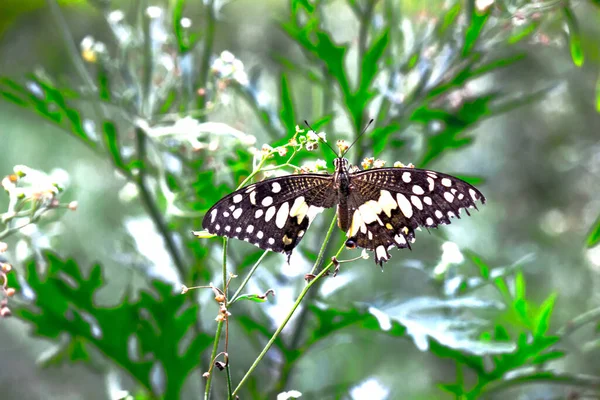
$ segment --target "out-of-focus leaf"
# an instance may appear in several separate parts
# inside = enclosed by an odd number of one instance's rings
[[[392,336],[396,336],[400,337],[405,336],[406,328],[396,321],[389,321],[389,326],[386,322],[383,327],[376,315],[369,311],[356,308],[348,310],[341,310],[337,309],[320,307],[315,305],[309,305],[310,309],[317,321],[317,327],[311,332],[311,336],[307,342],[308,346],[317,341],[322,339],[341,329],[351,326],[357,326],[372,330],[380,331]]]
[[[371,136],[373,143],[373,152],[376,157],[381,154],[385,147],[388,143],[388,139],[390,135],[400,130],[400,125],[397,123],[392,123],[385,126],[379,126],[373,129]]]
[[[98,70],[97,78],[98,82],[99,96],[102,100],[110,102],[112,95],[111,95],[109,78],[106,69],[101,65],[99,65]]]
[[[448,10],[444,15],[441,21],[437,27],[438,37],[442,37],[450,27],[455,25],[457,19],[463,7],[462,2],[458,2],[448,9]]]
[[[469,5],[469,6],[472,11],[471,15],[471,19],[468,27],[465,32],[464,43],[462,51],[462,56],[465,57],[469,55],[473,49],[490,15],[489,10],[488,10],[480,14],[474,4],[476,2],[473,0],[468,0],[473,4]]]
[[[596,83],[596,107],[598,112],[600,112],[600,75]]]
[[[490,269],[488,265],[478,256],[474,254],[469,254],[469,257],[471,260],[479,269],[480,274],[483,279],[489,279],[490,275],[489,270],[490,272]]]
[[[485,183],[485,178],[479,176],[469,175],[457,174],[453,174],[453,175],[462,180],[463,180],[468,183],[475,186]]]
[[[119,145],[119,141],[117,129],[113,123],[109,121],[105,121],[102,126],[102,130],[105,144],[109,152],[116,167],[125,171],[129,170],[127,166],[122,159]]]
[[[600,216],[594,224],[587,237],[587,246],[589,247],[593,247],[599,244],[600,244]],[[599,90],[599,94],[600,96],[600,92]]]
[[[553,310],[556,298],[556,294],[552,294],[543,302],[539,309],[537,313],[537,317],[535,323],[534,336],[541,336],[545,335],[548,331]]]
[[[63,260],[52,253],[45,251],[44,256],[47,262],[43,276],[39,271],[39,266],[33,261],[26,265],[25,279],[36,297],[31,306],[18,308],[15,314],[33,325],[33,331],[36,335],[52,339],[56,339],[66,334],[70,336],[70,340],[78,340],[94,346],[126,371],[151,393],[155,393],[150,373],[155,363],[159,363],[165,372],[165,397],[177,398],[185,380],[191,371],[199,366],[200,360],[198,356],[211,344],[212,338],[205,334],[187,334],[197,322],[198,306],[187,302],[186,297],[181,295],[168,284],[157,281],[152,282],[153,292],[140,292],[139,300],[133,301],[127,296],[115,306],[103,307],[95,303],[97,292],[104,284],[101,267],[97,265],[92,268],[88,278],[83,276],[77,264],[71,260]],[[70,359],[84,360],[87,353],[78,345],[74,345]],[[138,358],[131,358],[130,338],[136,338],[138,347]],[[184,338],[190,339],[184,351],[179,348]]]
[[[294,110],[293,100],[289,89],[289,85],[286,77],[283,73],[281,76],[280,89],[280,98],[281,106],[280,113],[281,121],[287,132],[287,135],[293,135],[295,131],[295,127],[297,123]]]
[[[419,163],[419,167],[424,167],[448,149],[457,149],[465,146],[471,143],[473,139],[470,137],[464,137],[466,129],[482,119],[491,115],[489,108],[489,103],[497,97],[494,95],[488,95],[470,100],[466,100],[457,112],[451,113],[441,109],[431,109],[426,106],[422,106],[414,111],[409,120],[415,122],[419,122],[425,125],[435,122],[441,124],[440,131],[426,136],[426,148],[425,153]]]
[[[581,44],[581,34],[579,28],[578,23],[573,12],[570,7],[566,6],[563,9],[565,16],[566,21],[569,29],[568,36],[569,34],[569,42],[572,59],[575,65],[579,67],[583,66],[584,60],[584,56]]]
[[[551,352],[544,353],[534,358],[531,362],[533,364],[544,364],[550,361],[556,360],[562,358],[566,356],[566,353],[562,351],[549,351]]]
[[[540,24],[540,21],[534,20],[527,24],[528,25],[523,26],[515,32],[511,34],[507,41],[510,44],[514,44],[519,42],[528,37],[536,31]]]
[[[309,13],[313,13],[315,10],[315,6],[308,0],[292,0],[291,3],[292,10],[293,14],[298,12],[300,8],[302,8]]]

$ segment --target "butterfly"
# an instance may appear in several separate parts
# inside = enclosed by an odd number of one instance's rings
[[[477,208],[476,201],[485,202],[485,197],[478,189],[466,182],[450,175],[423,169],[398,167],[390,168],[376,168],[355,172],[350,167],[349,161],[342,155],[334,160],[334,174],[305,173],[272,178],[246,186],[224,197],[209,209],[202,223],[203,228],[213,234],[247,241],[262,249],[285,253],[288,257],[288,263],[293,250],[301,241],[315,217],[325,209],[336,206],[338,227],[347,234],[346,247],[366,249],[375,253],[375,263],[381,266],[390,259],[389,248],[409,248],[415,239],[415,229],[420,227],[433,228],[441,224],[449,224],[451,218],[459,217],[463,208],[469,216],[469,208]]]

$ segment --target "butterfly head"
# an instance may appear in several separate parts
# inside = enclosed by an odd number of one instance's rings
[[[349,167],[349,162],[346,158],[340,157],[338,157],[333,161],[336,172],[347,172]]]

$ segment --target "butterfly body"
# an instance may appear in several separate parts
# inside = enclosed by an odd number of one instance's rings
[[[476,208],[475,201],[485,202],[484,196],[473,186],[457,178],[437,172],[413,168],[378,168],[355,172],[350,172],[350,165],[347,159],[340,157],[334,160],[335,172],[331,174],[298,174],[269,179],[244,187],[223,198],[208,211],[203,221],[203,228],[211,233],[247,241],[261,248],[284,253],[289,257],[316,216],[326,208],[337,206],[338,226],[348,235],[346,245],[350,248],[359,247],[375,252],[375,262],[381,265],[391,257],[388,251],[391,247],[408,248],[415,238],[414,230],[420,226],[431,227],[450,223],[450,217],[460,217],[460,209]]]

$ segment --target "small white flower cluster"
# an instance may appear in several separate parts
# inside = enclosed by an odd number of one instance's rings
[[[218,58],[215,59],[211,67],[212,72],[220,79],[226,81],[233,80],[241,85],[245,86],[249,84],[249,80],[247,74],[244,69],[244,65],[241,60],[237,59],[230,51],[223,51]]]

